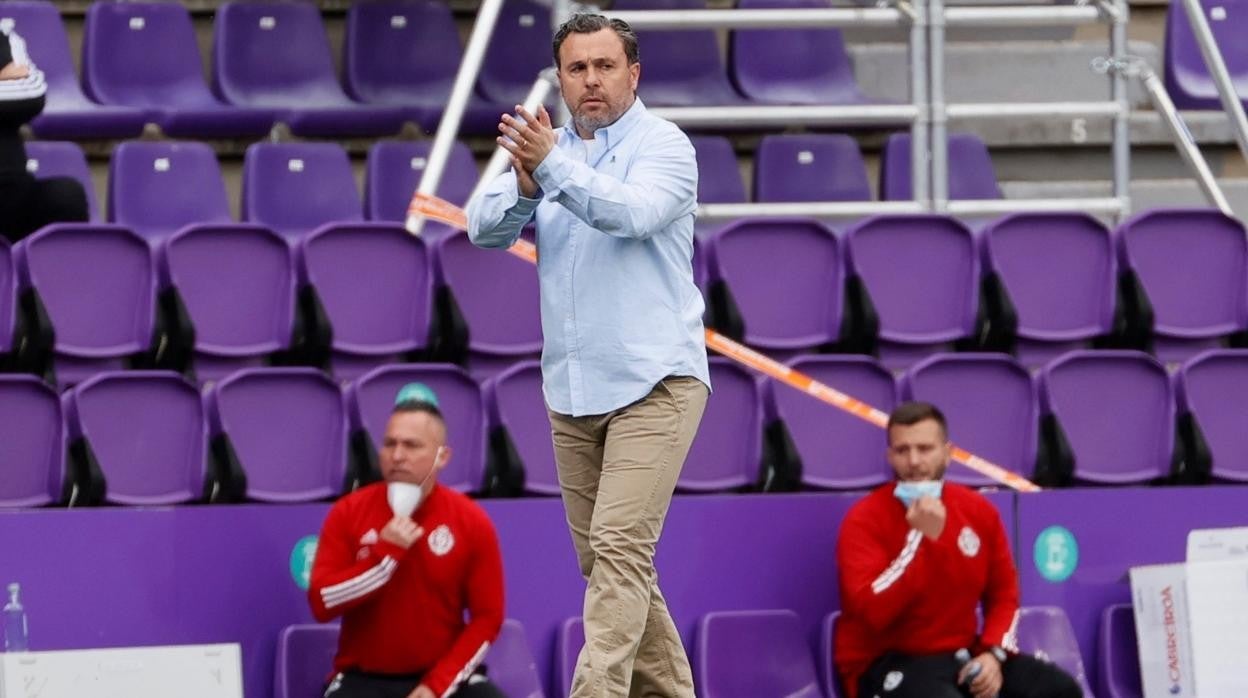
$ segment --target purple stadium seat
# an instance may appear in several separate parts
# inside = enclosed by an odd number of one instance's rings
[[[222,226],[190,226],[168,239],[161,261],[161,278],[177,289],[195,330],[194,367],[199,381],[217,380],[240,368],[262,365],[270,354],[288,348],[291,341],[295,312],[295,271],[292,251],[281,237],[266,228],[238,224]]]
[[[18,307],[17,298],[18,277],[13,252],[7,240],[0,240],[0,356],[9,353],[11,349],[15,349]]]
[[[865,165],[856,141],[852,137],[842,134],[811,134],[807,135],[769,135],[762,138],[756,154],[754,185],[754,200],[760,202],[868,201],[872,199]]]
[[[713,357],[709,360],[712,391],[697,434],[694,439],[677,483],[678,492],[712,492],[738,489],[754,483],[758,476],[762,455],[763,420],[761,385],[750,372],[725,358]]]
[[[486,385],[486,396],[493,425],[505,427],[525,468],[525,493],[539,495],[560,495],[560,488],[551,434],[551,427],[542,390],[542,379],[539,361],[522,361],[493,377]]]
[[[406,119],[417,122],[425,132],[433,132],[437,127],[450,94],[463,51],[450,6],[435,0],[382,0],[374,2],[351,3],[348,13],[344,43],[344,81],[347,94],[358,101],[368,104],[401,107]],[[467,105],[460,131],[493,134],[502,111],[511,108],[490,104],[474,94]]]
[[[1008,215],[988,225],[983,231],[984,261],[988,271],[997,273],[1018,317],[1016,353],[1026,365],[1040,365],[1071,349],[1086,347],[1091,340],[1112,331],[1117,278],[1117,261],[1110,232],[1099,221],[1084,213],[1025,213]]]
[[[63,433],[61,404],[56,392],[36,377],[21,375],[0,375],[0,443],[4,444],[4,476],[0,478],[0,507],[34,507],[52,504],[60,499],[64,466],[65,442]]]
[[[948,194],[950,200],[965,200],[998,199],[1002,197],[987,146],[974,134],[952,133],[948,137]],[[910,133],[893,133],[887,140],[880,161],[880,200],[912,200],[911,161]]]
[[[838,341],[841,325],[844,282],[844,254],[841,242],[827,227],[814,219],[783,219],[747,218],[731,222],[709,240],[710,277],[724,282],[732,294],[744,325],[744,342],[780,360]],[[784,274],[777,274],[774,266],[760,261],[784,259]]]
[[[729,81],[714,29],[670,30],[638,30],[644,76],[639,85],[638,94],[648,106],[700,106],[737,105],[746,103]],[[614,10],[706,9],[706,0],[616,0],[612,6]]]
[[[359,221],[363,219],[362,205],[349,159],[343,147],[335,143],[261,143],[250,144],[245,153],[242,192],[242,219],[266,225],[289,239],[299,238],[318,226],[333,222]]]
[[[398,107],[365,105],[348,98],[337,80],[328,40],[318,5],[300,2],[285,3],[236,1],[223,3],[217,8],[213,55],[214,85],[219,95],[232,105],[279,111],[279,120],[287,123],[295,134],[301,136],[376,136],[397,133],[402,125],[403,113]]]
[[[53,224],[20,242],[16,249],[17,267],[23,288],[34,287],[46,308],[55,336],[55,362],[58,380],[62,386],[75,383],[100,370],[121,368],[129,356],[148,350],[152,344],[156,305],[156,275],[153,254],[145,241],[130,230],[119,226],[91,224]]]
[[[103,372],[67,392],[64,403],[70,439],[85,438],[94,453],[107,484],[105,501],[114,504],[137,505],[168,505],[186,503],[199,498],[204,487],[207,438],[202,398],[195,387],[175,373],[162,371]]]
[[[1041,371],[1040,394],[1042,409],[1056,417],[1064,431],[1074,457],[1074,476],[1077,481],[1101,484],[1141,484],[1168,474],[1174,441],[1175,405],[1171,381],[1160,363],[1142,352],[1075,350],[1049,364]]]
[[[365,186],[365,209],[369,220],[403,222],[406,218],[408,206],[424,172],[432,141],[378,141],[369,150]],[[479,173],[472,153],[464,143],[457,141],[453,146],[436,192],[439,197],[459,206],[464,206],[479,178]],[[422,237],[431,238],[453,232],[448,226],[428,220],[422,230]],[[368,6],[356,4],[352,9]]]
[[[499,635],[492,644],[484,660],[484,664],[488,667],[488,675],[492,683],[499,688],[503,695],[516,698],[544,698],[540,676],[523,626],[519,621],[512,619],[505,619],[500,629]]]
[[[322,698],[329,679],[333,673],[333,660],[337,651],[339,628],[338,624],[302,624],[289,626],[282,630],[277,643],[276,664],[274,675],[274,698]]]
[[[1179,109],[1222,109],[1215,83],[1204,60],[1183,3],[1171,3],[1167,10],[1164,55],[1164,86]],[[1244,0],[1207,0],[1200,3],[1231,77],[1236,93],[1242,102],[1248,95],[1248,45],[1242,40],[1245,29],[1243,12],[1248,6]]]
[[[857,85],[852,65],[839,29],[825,28],[794,28],[763,30],[736,30],[732,33],[730,50],[732,75],[739,90],[752,101],[770,104],[857,104],[869,102]],[[741,0],[737,6],[741,9],[802,8],[828,8],[827,0]]]
[[[56,3],[43,0],[10,0],[0,4],[0,22],[12,22],[15,31],[25,39],[32,60],[44,72],[48,87],[45,110],[30,125],[39,138],[81,139],[90,138],[127,138],[139,135],[149,118],[147,110],[113,106],[102,106],[88,99],[81,90],[75,71],[67,34]]]
[[[747,201],[746,194],[737,159],[731,143],[725,136],[695,135],[688,136],[695,150],[699,174],[697,198],[699,203],[743,203]]]
[[[699,685],[699,694],[705,698],[757,698],[761,696],[785,696],[789,698],[823,698],[816,676],[816,671],[799,617],[791,610],[758,610],[754,611],[722,611],[708,613],[699,620],[694,662]]]
[[[824,489],[864,489],[876,486],[892,478],[892,472],[885,459],[886,443],[883,432],[877,427],[789,387],[769,380],[768,385],[777,416],[784,421],[802,462],[802,482],[805,486]],[[862,356],[809,355],[791,360],[790,366],[820,382],[887,412],[898,403],[898,390],[893,376],[873,359]]]
[[[433,246],[438,278],[449,287],[468,326],[469,365],[476,376],[490,375],[520,360],[540,357],[542,341],[538,279],[531,264],[503,251],[478,248],[464,235],[456,234],[442,237]]]
[[[341,388],[323,373],[313,368],[260,368],[242,370],[215,384],[206,396],[212,434],[227,436],[247,477],[247,498],[263,502],[306,502],[330,499],[342,492],[347,467],[347,414]]]
[[[449,442],[453,452],[452,459],[439,476],[440,483],[462,491],[475,491],[481,489],[484,473],[486,434],[486,414],[482,390],[467,373],[452,365],[426,364],[381,366],[358,379],[347,391],[353,428],[365,430],[376,448],[380,448],[387,422],[399,390],[409,382],[423,382],[438,396],[440,408],[448,424]]]
[[[1075,678],[1083,690],[1084,698],[1094,698],[1088,683],[1074,630],[1066,614],[1059,606],[1032,606],[1020,608],[1017,631],[1019,652],[1038,656],[1052,662]]]
[[[841,611],[833,611],[826,616],[823,622],[819,638],[819,652],[817,666],[824,693],[827,698],[841,698],[838,688],[839,680],[834,663],[834,641],[837,623]]]
[[[427,348],[430,332],[433,294],[431,266],[425,244],[398,225],[387,223],[357,223],[321,227],[301,241],[299,259],[305,279],[315,288],[333,330],[331,361],[334,373],[340,380],[351,380],[380,364],[401,361],[407,354]]]
[[[553,32],[549,6],[532,0],[507,0],[501,9],[493,38],[486,51],[476,87],[485,100],[501,108],[495,118],[504,111],[510,112],[516,104],[522,103],[532,87],[540,71],[554,65],[551,51]]]
[[[570,696],[572,683],[579,654],[585,642],[583,621],[581,617],[572,617],[566,619],[560,626],[558,635],[556,639],[556,669],[557,697]]]
[[[85,155],[80,146],[73,142],[51,141],[28,141],[25,145],[27,156],[27,171],[37,179],[65,176],[75,179],[82,185],[87,197],[90,222],[101,222],[101,213],[96,199],[95,189]]]
[[[1191,412],[1201,430],[1212,456],[1212,475],[1219,480],[1231,482],[1248,482],[1248,459],[1244,455],[1248,439],[1244,428],[1248,421],[1248,402],[1243,397],[1248,394],[1248,349],[1226,349],[1204,352],[1184,363],[1178,372],[1177,390],[1179,410]]]
[[[214,151],[206,144],[195,142],[176,142],[128,141],[117,146],[110,162],[109,194],[108,199],[110,220],[129,227],[150,241],[165,238],[186,225],[231,223],[232,219],[223,178]]]
[[[1179,362],[1202,350],[1218,346],[1225,335],[1248,329],[1248,233],[1241,222],[1212,209],[1155,209],[1132,217],[1120,225],[1118,232],[1122,264],[1134,270],[1154,312],[1153,339],[1155,354],[1165,362]]]
[[[1133,610],[1131,604],[1114,604],[1105,608],[1102,614],[1098,638],[1098,657],[1100,669],[1100,680],[1098,684],[1098,694],[1103,698],[1142,698],[1142,691],[1137,640]]]
[[[189,10],[179,3],[155,2],[103,2],[92,4],[87,12],[82,51],[84,89],[91,98],[103,104],[146,110],[168,136],[224,137],[261,136],[270,130],[278,114],[278,110],[229,106],[213,96],[207,85]]]
[[[901,380],[902,399],[927,401],[940,406],[948,421],[950,435],[955,443],[971,452],[1024,477],[1031,475],[1036,455],[1039,418],[1038,401],[1031,374],[1013,358],[1004,354],[980,354],[963,353],[932,356],[911,367]],[[947,476],[948,480],[972,486],[989,486],[995,484],[994,480],[958,465],[952,465]]]
[[[880,355],[889,368],[906,366],[919,356],[946,349],[955,341],[975,334],[979,277],[979,259],[971,231],[955,219],[942,215],[875,216],[857,224],[847,233],[849,269],[860,276],[879,316]]]

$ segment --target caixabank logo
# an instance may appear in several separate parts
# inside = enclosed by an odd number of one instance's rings
[[[1163,610],[1163,626],[1166,645],[1167,676],[1171,685],[1169,691],[1173,695],[1179,695],[1182,691],[1183,669],[1178,644],[1178,633],[1173,586],[1166,586],[1159,592]]]

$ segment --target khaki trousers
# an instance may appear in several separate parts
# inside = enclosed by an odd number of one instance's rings
[[[582,573],[588,581],[583,612],[586,642],[580,653],[571,692],[573,698],[643,697],[693,698],[694,692],[691,671],[681,640],[658,586],[653,557],[676,483],[709,397],[707,387],[695,378],[670,376],[660,381],[644,399],[606,414],[575,417],[549,412],[554,449],[569,527]]]

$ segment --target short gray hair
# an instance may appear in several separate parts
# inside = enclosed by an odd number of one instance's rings
[[[621,20],[590,13],[577,13],[562,24],[555,33],[553,41],[553,53],[555,65],[560,67],[560,49],[567,36],[572,33],[585,34],[592,34],[604,29],[612,29],[623,43],[628,65],[639,63],[639,47],[637,35],[628,23]]]

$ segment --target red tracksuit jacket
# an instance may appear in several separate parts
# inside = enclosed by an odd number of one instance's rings
[[[308,595],[315,617],[323,622],[339,616],[343,618],[334,669],[397,674],[424,672],[423,682],[439,697],[451,692],[476,669],[499,631],[505,614],[501,556],[495,530],[485,511],[465,495],[437,484],[412,518],[425,532],[407,551],[381,539],[379,533],[393,515],[387,502],[386,483],[375,483],[343,497],[331,508],[321,532],[313,566]]]
[[[934,542],[908,526],[905,507],[893,494],[894,482],[877,488],[851,508],[841,526],[837,550],[842,611],[835,639],[835,661],[849,698],[856,698],[859,679],[872,662],[890,650],[912,655],[951,652],[964,647],[976,654],[995,644],[1016,652],[1015,632],[1019,605],[1018,579],[1005,530],[996,509],[981,495],[963,486],[946,482],[941,495],[948,517],[940,538]],[[976,610],[982,601],[985,622],[982,634],[977,634]]]

